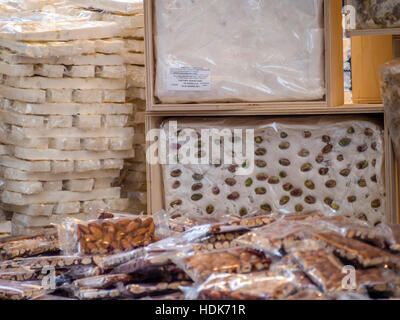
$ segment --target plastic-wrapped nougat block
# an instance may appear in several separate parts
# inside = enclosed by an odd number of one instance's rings
[[[169,0],[155,0],[155,24],[156,72],[155,95],[163,103],[210,102],[229,102],[246,101],[253,102],[311,100],[322,100],[325,94],[324,67],[324,48],[323,0],[304,0],[300,1],[284,0],[279,1],[273,0],[249,1],[236,0],[204,1]]]

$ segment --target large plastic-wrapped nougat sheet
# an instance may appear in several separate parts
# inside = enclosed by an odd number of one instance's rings
[[[185,215],[210,216],[232,215],[243,216],[259,210],[266,214],[276,212],[284,214],[312,210],[337,215],[352,215],[351,217],[362,219],[374,224],[382,221],[384,216],[384,179],[383,172],[384,156],[383,130],[375,120],[368,118],[341,116],[342,117],[323,116],[319,117],[275,118],[183,118],[166,120],[162,125],[161,136],[165,135],[168,147],[165,151],[167,160],[163,166],[165,202],[168,209]],[[217,130],[209,140],[204,138],[205,133],[204,129]],[[174,142],[173,135],[169,136],[175,129],[178,133]],[[227,134],[223,139],[219,134],[227,130]],[[251,133],[248,129],[254,129],[254,139]],[[234,151],[237,159],[230,158]],[[195,146],[194,150],[188,150],[188,146]],[[160,147],[160,156],[165,152]],[[234,130],[243,129],[242,133]],[[199,133],[203,139],[198,140]],[[193,163],[200,160],[205,162]],[[187,157],[191,153],[192,159]]]
[[[222,101],[232,102],[239,101],[259,102],[305,100],[321,100],[325,93],[324,70],[324,41],[323,0],[213,0],[209,1],[199,0],[155,0],[155,19],[156,73],[155,96],[163,103],[207,102]]]
[[[399,160],[400,154],[400,58],[395,60],[391,61],[384,64],[380,67],[381,74],[380,78],[381,88],[381,92],[383,100],[385,107],[385,111],[387,115],[388,126],[390,133],[392,139],[395,146],[394,150]]]
[[[350,28],[363,29],[391,28],[400,27],[400,2],[397,0],[346,0],[346,4],[348,5],[347,10],[349,16],[347,17],[350,24]],[[352,6],[355,9],[351,9]]]

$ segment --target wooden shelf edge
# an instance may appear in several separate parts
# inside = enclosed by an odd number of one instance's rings
[[[348,37],[361,36],[365,36],[384,35],[400,35],[400,28],[389,28],[385,29],[375,29],[355,30],[347,30],[346,32],[346,36]]]
[[[355,104],[353,105],[345,105],[334,107],[308,106],[301,107],[297,106],[281,107],[266,107],[252,108],[247,106],[242,109],[237,109],[231,110],[227,109],[223,110],[219,109],[213,110],[191,110],[186,106],[176,106],[173,108],[157,108],[156,111],[150,111],[146,112],[147,115],[162,116],[175,115],[186,116],[217,116],[252,115],[303,115],[316,114],[314,115],[323,114],[363,114],[384,113],[384,108],[382,104]]]

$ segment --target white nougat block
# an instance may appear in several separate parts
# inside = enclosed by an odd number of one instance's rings
[[[82,212],[87,213],[96,213],[100,211],[107,210],[108,208],[106,204],[103,200],[94,200],[92,201],[84,201],[81,207]]]
[[[127,29],[123,29],[121,33],[119,34],[121,37],[128,38],[140,39],[144,39],[144,28],[125,28]]]
[[[38,204],[33,204],[25,206],[18,206],[10,204],[1,204],[1,205],[5,210],[15,212],[26,215],[33,216],[50,216],[53,214],[54,204],[48,204],[40,203]]]
[[[104,199],[112,199],[120,197],[120,188],[110,188],[106,189],[95,189],[89,192],[81,192],[59,191],[50,191],[46,192],[36,195],[25,195],[18,193],[8,191],[4,191],[1,196],[2,201],[6,203],[18,205],[27,205],[37,203],[51,202],[55,199],[61,199],[65,202],[76,201],[86,201]]]
[[[113,78],[117,79],[126,77],[126,67],[124,66],[97,66],[95,76],[101,78],[109,78],[113,79]]]
[[[29,172],[49,172],[51,169],[51,162],[49,161],[27,161],[15,158],[10,156],[5,155],[1,155],[3,156],[0,156],[0,165],[7,167],[21,170]]]
[[[110,200],[104,200],[109,210],[120,211],[125,211],[129,209],[129,199],[112,199]]]
[[[0,85],[0,96],[8,99],[34,103],[44,103],[46,100],[46,92],[45,90],[35,89],[23,89],[11,87],[3,85]]]
[[[66,76],[76,78],[91,78],[95,77],[95,66],[87,65],[89,66],[67,66],[64,75]]]
[[[126,64],[137,65],[144,66],[145,64],[145,58],[143,53],[124,52],[122,55]]]
[[[67,180],[80,179],[103,178],[109,177],[116,178],[120,176],[120,170],[100,170],[81,172],[54,173],[48,173],[46,172],[42,173],[32,172],[28,172],[12,168],[0,167],[0,172],[3,176],[6,179],[24,181],[50,181]]]
[[[62,78],[64,73],[65,67],[62,65],[55,65],[41,64],[37,64],[39,65],[35,65],[34,71],[35,75],[52,78]]]
[[[123,40],[115,39],[106,39],[102,40],[95,40],[95,51],[99,53],[110,54],[115,54],[119,53],[123,51],[125,46],[125,42]]]
[[[131,52],[144,53],[145,46],[144,41],[145,40],[140,40],[130,39],[128,40],[124,40],[126,41],[125,48],[128,52]]]
[[[6,180],[4,183],[4,189],[6,190],[24,194],[37,194],[43,192],[43,186],[41,182],[35,181],[18,181]]]
[[[125,150],[129,150],[133,148],[133,137],[127,137],[125,138],[110,138],[110,150],[116,150],[114,151]]]
[[[98,170],[102,169],[101,162],[101,160],[78,160],[80,161],[75,161],[75,165],[74,168],[76,172],[84,172]]]
[[[95,189],[99,189],[110,188],[112,185],[114,179],[112,178],[98,178],[94,179],[94,184],[93,188]]]
[[[46,101],[50,103],[65,103],[72,102],[72,90],[68,89],[47,89],[46,92]]]
[[[118,169],[122,170],[123,169],[124,161],[125,160],[117,159],[107,159],[102,161],[102,169]]]
[[[64,150],[80,150],[81,146],[81,143],[79,138],[52,138],[54,139],[50,139],[50,142],[49,147],[53,149]]]
[[[21,55],[17,55],[11,51],[3,50],[0,53],[0,58],[5,62],[11,64],[41,64],[64,65],[123,65],[123,60],[120,55],[112,54],[108,55],[104,54],[96,54],[72,56],[57,57],[39,58],[32,58]]]
[[[106,151],[96,152],[83,150],[79,151],[65,151],[53,149],[31,149],[18,147],[14,147],[14,155],[22,159],[37,160],[44,160],[51,159],[64,161],[69,160],[89,160],[112,159],[117,159],[134,158],[134,150],[118,151]]]
[[[62,181],[61,180],[59,181],[46,181],[42,182],[43,186],[43,190],[46,191],[62,191],[63,185]]]
[[[4,84],[13,87],[21,88],[26,89],[96,89],[100,88],[109,89],[124,89],[126,86],[126,79],[111,79],[89,78],[56,78],[34,77],[20,77],[6,76],[6,79],[4,80]]]
[[[68,161],[60,161],[54,160],[52,161],[51,162],[51,172],[56,174],[60,173],[64,173],[73,172],[74,170],[74,162],[72,161],[66,160]]]
[[[4,39],[0,39],[0,46],[8,49],[18,54],[29,57],[34,58],[39,58],[56,57],[70,55],[90,54],[95,53],[95,42],[86,40],[80,41],[70,41],[66,42],[64,41],[60,42],[56,41],[52,42],[29,42],[8,40]]]
[[[11,234],[12,232],[12,222],[10,221],[4,221],[0,222],[0,233],[7,234]]]
[[[85,150],[94,151],[104,151],[109,149],[110,139],[108,138],[84,138],[86,139],[82,139],[82,146]]]
[[[3,74],[11,76],[33,76],[34,74],[34,66],[32,65],[26,65],[10,64],[2,62],[0,62],[0,74]]]
[[[13,220],[12,225],[12,235],[15,236],[20,236],[35,235],[51,231],[55,231],[55,227],[53,226],[39,227],[32,227],[21,224]]]
[[[144,28],[144,16],[143,14],[131,15],[120,15],[109,13],[103,13],[100,18],[101,21],[112,21],[118,23],[122,28],[122,30],[128,29],[139,28]]]
[[[87,21],[83,20],[79,21],[65,21],[55,21],[52,23],[32,23],[20,24],[10,30],[0,30],[0,38],[21,41],[65,41],[82,40],[95,39],[112,38],[120,33],[120,28],[116,23],[99,21]]]
[[[48,117],[48,128],[71,128],[73,123],[73,117],[71,116],[56,116],[52,115]]]
[[[47,216],[31,216],[15,213],[14,214],[12,220],[13,223],[16,223],[24,226],[31,227],[44,227],[50,225],[51,222],[49,217]]]
[[[28,128],[32,128],[43,127],[45,118],[43,116],[29,115],[22,115],[17,113],[10,110],[0,110],[0,122],[20,126]]]
[[[54,214],[60,215],[61,214],[70,214],[79,213],[81,205],[79,201],[72,201],[70,202],[61,202],[56,204],[54,208]]]
[[[101,104],[97,103],[90,104],[70,103],[58,103],[36,104],[31,104],[17,101],[13,101],[8,108],[22,114],[51,115],[76,115],[80,114],[84,115],[95,114],[126,114],[128,115],[133,113],[133,104],[125,103],[127,104],[113,103],[105,103]]]
[[[73,126],[79,128],[90,129],[94,129],[101,128],[102,122],[102,117],[99,115],[80,115],[78,116],[74,116],[73,119]]]
[[[134,87],[145,88],[145,71],[144,67],[140,66],[132,65],[128,65],[127,68],[127,86],[130,87]]]
[[[107,102],[112,103],[112,102],[117,103],[124,103],[126,99],[126,90],[107,90],[107,89],[103,91],[103,102]]]
[[[87,192],[92,190],[94,186],[94,179],[89,179],[83,180],[68,180],[64,182],[63,187],[66,190],[76,192]]]
[[[19,133],[22,136],[35,138],[56,137],[78,137],[82,138],[101,137],[123,137],[132,136],[134,133],[134,129],[131,127],[126,127],[122,128],[118,127],[109,128],[93,129],[84,129],[74,127],[70,128],[66,128],[46,129],[48,128],[41,129],[37,128],[33,129],[26,128],[22,128]]]
[[[103,99],[103,91],[99,89],[95,89],[91,90],[74,90],[72,96],[72,98],[73,102],[80,103],[101,103]]]
[[[127,124],[129,117],[125,115],[107,115],[103,117],[104,125],[105,128],[112,127],[123,127]]]
[[[71,0],[71,2],[78,6],[85,8],[99,10],[99,11],[115,13],[125,15],[130,15],[143,13],[143,1],[139,0]]]
[[[0,128],[0,143],[8,144],[6,147],[8,155],[13,155],[13,150],[14,146],[29,148],[44,148],[44,149],[48,148],[48,139],[44,138],[38,138],[40,139],[34,138],[27,138],[15,133],[14,127],[16,126],[12,126],[11,132],[10,130],[5,131],[4,128]]]

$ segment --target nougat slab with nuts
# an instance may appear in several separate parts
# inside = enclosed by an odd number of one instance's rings
[[[171,119],[161,124],[161,130],[167,137],[174,132],[171,121],[177,121],[177,142],[167,138],[168,149],[167,156],[168,164],[163,166],[164,184],[164,195],[167,208],[176,214],[206,217],[219,217],[229,215],[245,217],[260,210],[265,216],[274,213],[288,214],[294,212],[318,211],[333,215],[345,215],[358,219],[364,220],[373,225],[382,221],[384,216],[383,145],[383,129],[378,121],[369,117],[326,116],[320,117],[282,118],[226,118],[222,119],[206,118],[181,118]],[[217,135],[209,138],[208,144],[200,138],[205,139],[204,129],[229,130],[228,136]],[[185,150],[189,147],[193,148],[196,159],[205,163],[184,163]],[[253,142],[255,147],[242,156],[241,163],[228,164],[232,157],[232,152],[239,156]],[[247,142],[246,130],[254,130],[254,140]],[[243,129],[243,134],[234,133],[234,129]],[[235,151],[237,146],[243,150]],[[212,153],[216,159],[211,158]],[[236,141],[235,145],[230,143]]]

